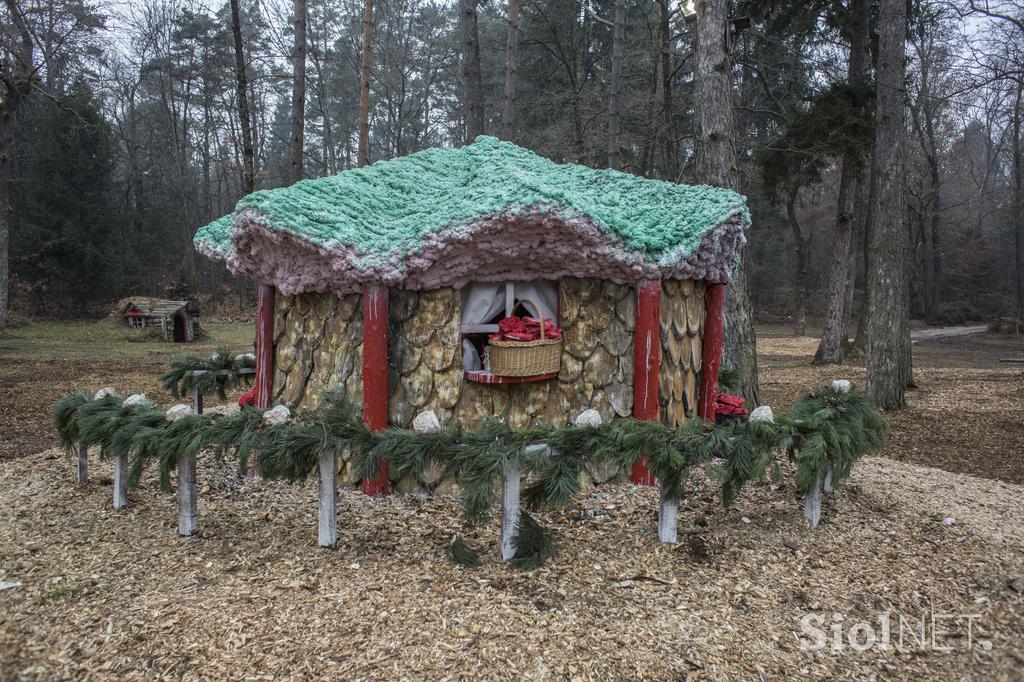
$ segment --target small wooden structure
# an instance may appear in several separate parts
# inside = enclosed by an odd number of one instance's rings
[[[190,342],[196,339],[199,327],[198,319],[199,308],[196,301],[159,299],[140,297],[122,300],[118,306],[117,315],[131,328],[140,329],[159,327],[166,340],[176,342]]]
[[[628,416],[676,425],[688,417],[711,415],[722,336],[722,294],[737,265],[749,217],[743,196],[724,189],[683,185],[549,161],[509,143],[483,136],[461,149],[434,149],[286,187],[254,193],[240,201],[235,213],[199,230],[196,248],[238,273],[262,282],[257,335],[257,404],[315,408],[328,390],[340,391],[362,407],[370,428],[411,427],[416,416],[432,411],[442,423],[474,429],[486,418],[499,417],[520,428],[535,423],[570,424],[583,412],[594,409],[605,422]],[[488,341],[503,316],[524,314],[523,301],[531,301],[562,330],[559,370],[534,376],[501,376],[489,370]],[[427,472],[422,481],[390,481],[385,471],[361,485],[368,494],[384,494],[391,482],[401,489],[448,489],[439,472]],[[654,484],[654,477],[641,462],[629,474],[634,483]],[[586,477],[599,484],[614,478],[618,472],[586,470]],[[338,453],[341,480],[352,483],[345,453]]]

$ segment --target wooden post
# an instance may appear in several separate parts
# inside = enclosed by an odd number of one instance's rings
[[[127,456],[123,455],[117,455],[114,459],[113,494],[113,509],[119,509],[124,508],[127,504],[126,479]]]
[[[256,346],[256,407],[265,409],[270,407],[272,389],[273,373],[274,308],[275,304],[276,287],[264,284],[259,286]]]
[[[817,527],[819,523],[821,515],[821,486],[822,482],[820,478],[815,480],[814,487],[804,498],[804,515],[809,521],[812,527]]]
[[[337,542],[337,459],[336,454],[322,454],[318,461],[319,475],[318,537],[319,547],[335,549]]]
[[[388,288],[367,284],[363,289],[363,392],[364,422],[367,427],[374,431],[386,429],[388,420]],[[386,495],[388,491],[387,464],[382,461],[377,476],[362,481],[361,488],[365,494],[375,497]]]
[[[662,489],[660,500],[659,513],[659,523],[658,528],[659,536],[659,540],[663,543],[673,544],[677,542],[677,525],[678,501],[670,500],[665,497],[664,490]]]
[[[725,285],[721,283],[707,282],[705,294],[705,315],[703,329],[702,361],[698,407],[699,417],[714,424],[718,376],[724,339],[724,305]]]
[[[504,475],[502,482],[500,548],[502,560],[507,562],[515,556],[515,547],[513,541],[517,531],[520,509],[520,496],[521,474],[517,466]]]
[[[82,483],[88,482],[88,466],[87,449],[79,443],[76,444],[77,464],[77,482]]]
[[[640,282],[637,289],[637,300],[634,339],[633,417],[639,420],[656,421],[659,417],[660,319],[661,285],[660,279]],[[646,456],[633,464],[630,478],[633,483],[639,485],[655,485],[655,479],[646,466]]]
[[[178,530],[180,536],[193,536],[198,530],[197,511],[196,457],[179,457],[177,463]],[[193,411],[197,414],[203,414],[203,396],[198,387],[193,390]]]

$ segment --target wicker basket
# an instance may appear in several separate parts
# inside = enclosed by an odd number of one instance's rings
[[[544,321],[542,311],[532,300],[524,299],[519,303],[531,305],[537,312],[537,318],[541,320],[540,331],[541,336],[539,340],[522,342],[516,341],[495,340],[490,342],[488,351],[491,373],[497,376],[520,377],[556,373],[560,370],[562,343],[560,339],[544,339]]]

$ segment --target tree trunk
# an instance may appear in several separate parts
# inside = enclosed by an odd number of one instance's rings
[[[661,47],[661,73],[663,104],[663,116],[665,132],[665,179],[672,181],[677,181],[679,176],[677,157],[678,138],[674,115],[672,82],[674,71],[674,66],[671,50],[671,13],[668,0],[659,0],[661,27],[660,33]]]
[[[881,0],[880,35],[877,74],[875,151],[872,172],[878,184],[871,205],[870,265],[867,275],[869,302],[867,345],[867,390],[876,405],[881,409],[900,408],[906,405],[904,390],[911,382],[908,280],[907,276],[909,247],[905,218],[906,208],[903,187],[905,118],[903,102],[903,92],[906,69],[905,45],[906,35],[906,3],[902,0]]]
[[[854,198],[854,217],[848,256],[847,280],[845,287],[843,313],[839,337],[843,346],[843,360],[850,345],[850,325],[852,317],[856,286],[856,282],[859,247],[863,242],[864,226],[866,222],[867,201],[864,189],[865,183],[860,177],[855,181]]]
[[[708,185],[736,189],[740,186],[733,138],[734,132],[732,109],[731,72],[725,40],[727,5],[726,0],[707,0],[698,4],[696,93],[699,149],[698,179]],[[745,267],[743,258],[727,291],[725,306],[725,340],[722,362],[737,369],[741,392],[751,405],[758,404],[758,386],[755,333]]]
[[[848,312],[846,308],[849,273],[852,268],[853,221],[855,208],[855,187],[857,180],[857,163],[852,154],[848,153],[842,156],[832,264],[831,268],[824,329],[814,360],[818,364],[837,364],[843,362],[844,348],[846,341]],[[851,0],[850,8],[854,24],[851,34],[847,79],[848,87],[859,86],[866,70],[868,29],[866,0]]]
[[[794,237],[797,264],[794,273],[795,310],[794,315],[794,337],[800,337],[806,335],[807,300],[809,296],[808,285],[808,273],[809,239],[805,237],[800,225],[795,206],[799,191],[798,187],[789,194],[786,206],[787,215]]]
[[[360,168],[369,164],[368,134],[369,126],[369,97],[374,25],[374,11],[373,0],[365,0],[364,10],[362,20],[362,39],[361,72],[359,104],[357,164]]]
[[[294,34],[294,49],[292,57],[293,82],[291,116],[290,167],[290,179],[292,183],[302,180],[304,176],[303,154],[304,150],[304,120],[306,97],[305,73],[306,69],[306,0],[295,0],[294,5],[293,30]]]
[[[5,108],[0,114],[0,330],[6,326],[9,301],[9,238],[12,215],[11,198],[12,185],[11,180],[12,176],[10,154],[12,139],[10,131],[12,115]]]
[[[625,21],[625,0],[617,0],[615,8],[612,49],[611,75],[608,110],[608,167],[618,171],[621,167],[621,153],[620,136],[621,130],[620,109],[622,82],[622,70]]]
[[[1015,324],[1017,333],[1024,331],[1024,178],[1022,178],[1022,133],[1022,91],[1024,85],[1018,80],[1013,113],[1012,165],[1013,169],[1013,198],[1014,202],[1013,223],[1015,250],[1015,281],[1016,287]]]
[[[9,294],[9,245],[12,216],[11,198],[13,189],[12,182],[12,148],[14,132],[15,115],[30,93],[34,81],[39,78],[33,66],[34,50],[32,36],[20,8],[13,0],[5,0],[10,20],[18,39],[4,46],[9,48],[4,60],[0,62],[4,97],[0,104],[0,330],[6,326],[8,318]]]
[[[517,94],[518,28],[519,0],[508,0],[508,17],[509,23],[506,47],[506,66],[504,90],[501,139],[506,140],[512,140],[514,132],[515,113]]]
[[[484,134],[484,115],[479,40],[477,21],[477,0],[460,0],[459,11],[462,42],[462,51],[461,70],[463,90],[463,105],[465,112],[467,142],[471,142],[478,136]]]
[[[236,79],[236,89],[242,138],[243,160],[242,194],[247,195],[255,190],[255,159],[250,111],[248,99],[248,83],[243,45],[239,4],[239,0],[230,0],[235,61]]]

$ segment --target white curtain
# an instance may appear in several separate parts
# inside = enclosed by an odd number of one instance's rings
[[[536,280],[529,282],[515,282],[515,295],[518,300],[528,299],[534,302],[541,308],[542,316],[547,319],[551,319],[557,323],[558,299],[558,289],[557,282],[546,280]],[[526,306],[530,311],[530,316],[536,315],[531,307]]]
[[[485,324],[500,314],[504,316],[505,311],[506,291],[506,283],[473,283],[461,289],[461,321],[462,325]],[[519,300],[528,299],[540,307],[542,317],[557,321],[558,299],[558,283],[546,280],[535,280],[530,282],[514,282],[515,297]],[[463,340],[463,361],[465,370],[482,370],[482,362],[479,353],[468,340]],[[533,309],[527,306],[531,317],[535,314]]]
[[[503,313],[505,308],[505,283],[474,283],[461,289],[461,318],[462,324],[485,324],[499,313]]]

